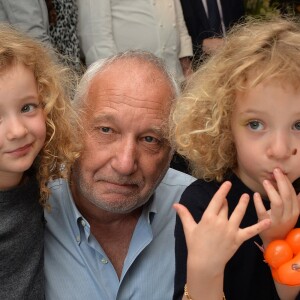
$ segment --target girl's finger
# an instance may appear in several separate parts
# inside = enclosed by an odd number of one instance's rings
[[[297,203],[293,203],[296,201],[294,188],[289,180],[286,175],[284,175],[282,171],[278,168],[275,168],[273,172],[274,176],[276,180],[278,192],[280,197],[281,198],[283,203],[284,213],[289,214],[291,214],[293,210],[293,206],[298,204]]]
[[[219,211],[219,212],[218,216],[222,218],[226,218],[227,221],[228,219],[228,203],[226,199],[225,200],[224,198],[223,203]]]
[[[283,202],[280,196],[270,181],[266,180],[264,180],[263,183],[263,185],[266,191],[268,197],[271,204],[271,208],[272,216],[276,219],[281,219],[283,214],[284,207]]]
[[[264,205],[260,194],[258,193],[254,193],[253,200],[254,198],[254,204],[258,218],[258,220],[268,219],[269,217],[269,215]]]
[[[208,206],[206,210],[208,212],[206,213],[211,213],[217,215],[218,215],[221,209],[224,204],[224,202],[227,202],[226,199],[228,193],[231,187],[231,182],[227,181],[225,181],[220,187],[213,197]]]
[[[243,229],[240,229],[240,233],[239,235],[241,244],[245,241],[259,234],[263,231],[269,228],[271,224],[271,219],[264,219],[253,225]]]
[[[239,228],[241,222],[245,214],[249,201],[250,198],[248,194],[243,194],[240,198],[238,203],[230,217],[230,223],[232,223],[233,224],[235,228]]]
[[[190,232],[197,224],[194,220],[194,219],[186,207],[178,203],[177,203],[173,205],[182,223],[184,231],[186,237],[188,236]]]

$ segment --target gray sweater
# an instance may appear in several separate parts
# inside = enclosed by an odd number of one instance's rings
[[[23,300],[28,299],[32,300],[39,299],[44,299],[44,283],[43,260],[43,245],[44,223],[43,210],[38,201],[39,197],[39,187],[35,178],[32,174],[25,183],[14,189],[6,191],[0,191],[0,299],[15,300]]]

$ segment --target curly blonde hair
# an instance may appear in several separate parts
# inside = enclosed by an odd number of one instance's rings
[[[252,88],[263,81],[269,79],[278,79],[298,87],[300,82],[300,26],[297,20],[276,17],[268,20],[249,19],[243,24],[235,26],[228,34],[224,41],[224,45],[199,68],[190,79],[182,95],[177,102],[171,118],[171,137],[175,142],[178,152],[189,160],[194,176],[208,180],[216,180],[221,181],[228,170],[237,167],[237,157],[230,126],[230,120],[235,101],[237,91],[244,91]]]
[[[47,186],[47,182],[54,179],[67,176],[71,165],[79,155],[80,147],[75,144],[75,133],[72,129],[74,124],[77,123],[77,117],[70,103],[70,95],[74,92],[75,82],[73,74],[67,69],[56,62],[54,51],[47,47],[43,44],[27,36],[8,25],[0,25],[0,75],[8,69],[17,64],[22,64],[32,71],[36,80],[40,99],[46,118],[46,138],[44,146],[35,160],[34,165],[37,171],[37,178],[40,184],[40,203],[45,207],[50,192]]]

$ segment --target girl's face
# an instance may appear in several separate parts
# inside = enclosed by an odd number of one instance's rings
[[[237,167],[235,171],[241,180],[252,190],[266,196],[262,183],[264,179],[268,179],[276,186],[273,174],[274,168],[280,168],[292,183],[300,176],[300,90],[294,89],[291,85],[274,80],[270,80],[260,84],[246,92],[238,92],[236,99],[236,103],[233,112],[231,122],[233,137],[237,151]]]
[[[8,189],[18,185],[25,170],[29,169],[44,144],[46,135],[46,128],[44,112],[41,106],[38,94],[37,84],[32,71],[20,63],[8,68],[5,72],[0,74],[0,189]]]

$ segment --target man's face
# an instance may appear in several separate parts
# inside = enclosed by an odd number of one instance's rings
[[[96,76],[92,82],[87,101],[88,108],[83,120],[84,130],[84,151],[74,167],[73,178],[75,182],[73,189],[75,201],[79,207],[88,202],[92,205],[106,211],[118,213],[125,213],[130,212],[147,202],[152,193],[167,171],[171,156],[170,146],[164,138],[165,128],[170,111],[172,92],[168,84],[162,75],[150,65],[140,70],[138,63],[127,64],[122,61],[117,61],[102,73]]]

